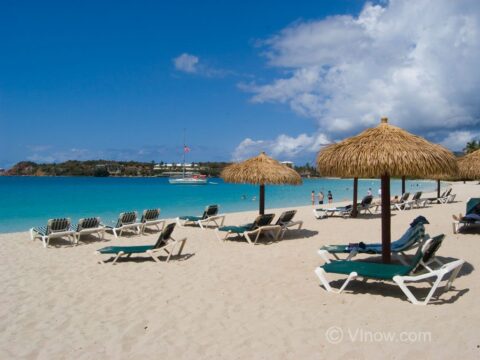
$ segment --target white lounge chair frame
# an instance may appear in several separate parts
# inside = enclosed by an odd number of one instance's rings
[[[281,229],[280,233],[278,234],[277,239],[283,239],[288,229],[297,226],[298,231],[299,230],[301,229],[303,225],[303,221],[299,220],[296,221],[291,221],[287,223],[283,223],[280,225]]]
[[[336,208],[318,209],[313,209],[313,211],[315,218],[320,219],[331,217],[335,215],[335,213],[339,213],[341,217],[345,218],[351,215],[351,208],[347,210],[338,208],[334,207]]]
[[[99,237],[103,240],[107,229],[106,228],[99,220],[99,226],[94,228],[86,228],[82,229],[79,231],[75,231],[74,235],[75,239],[74,245],[77,245],[80,240],[81,236],[81,235],[94,234],[98,234]],[[79,222],[80,223],[83,219],[80,219]]]
[[[282,231],[282,227],[279,225],[265,225],[267,226],[258,227],[257,229],[243,232],[244,233],[237,233],[230,231],[226,231],[225,237],[221,237],[219,229],[215,229],[215,233],[219,241],[225,242],[231,234],[235,234],[236,236],[240,236],[245,238],[249,244],[254,245],[258,242],[258,240],[262,234],[266,234],[271,236],[275,240],[279,239],[280,235]]]
[[[71,222],[69,218],[66,219],[69,221],[69,230],[61,231],[53,231],[49,234],[44,233],[37,228],[31,228],[29,232],[31,241],[33,241],[38,238],[42,240],[44,248],[47,248],[51,238],[62,238],[67,237],[73,246],[75,243],[75,232],[70,227]],[[57,219],[49,219],[47,225],[47,229],[53,221]]]
[[[106,231],[112,231],[113,234],[115,238],[118,238],[118,236],[121,236],[123,231],[129,229],[135,229],[137,234],[141,234],[143,230],[143,224],[137,221],[135,221],[131,223],[123,224],[117,228],[116,225],[112,226],[105,226]],[[138,220],[138,216],[135,210],[136,218]],[[123,213],[119,215],[119,219],[120,219]]]
[[[143,236],[145,229],[146,229],[150,227],[155,226],[157,230],[162,231],[165,226],[166,220],[164,219],[155,219],[151,220],[146,220],[142,222],[141,233]],[[146,215],[146,212],[149,210],[144,210],[142,217]],[[160,217],[160,209],[155,209],[158,210],[158,214]]]
[[[204,219],[192,221],[193,220],[183,220],[178,217],[176,218],[176,222],[178,226],[183,228],[188,224],[193,224],[197,225],[203,230],[204,230],[209,227],[209,226],[212,222],[217,228],[223,226],[224,224],[225,219],[225,215],[223,214],[216,214],[218,215],[211,216]]]
[[[456,260],[443,265],[439,269],[434,270],[421,262],[419,263],[428,270],[428,272],[420,275],[394,276],[392,280],[397,284],[407,297],[409,301],[416,305],[427,305],[433,295],[443,279],[448,273],[452,273],[448,280],[445,291],[448,291],[465,261],[463,260]],[[435,278],[431,289],[426,297],[423,301],[420,301],[415,297],[406,284],[408,282],[416,282],[430,279]],[[360,276],[355,272],[351,272],[338,291],[331,287],[326,275],[326,271],[321,267],[317,267],[314,272],[320,280],[325,289],[329,292],[340,294],[350,282]],[[369,278],[363,278],[364,281],[373,280],[378,281],[381,279]],[[427,245],[431,239],[430,239],[424,244]]]

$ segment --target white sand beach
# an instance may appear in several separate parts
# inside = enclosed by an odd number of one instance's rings
[[[380,242],[380,215],[374,217],[314,219],[311,205],[298,208],[297,218],[304,221],[303,230],[289,232],[283,241],[252,246],[243,241],[218,242],[213,231],[196,228],[175,228],[174,236],[188,238],[182,257],[157,264],[148,256],[119,261],[115,266],[98,264],[94,251],[104,246],[154,243],[159,233],[115,239],[109,234],[103,242],[91,236],[75,247],[52,239],[52,248],[44,249],[40,241],[30,242],[28,232],[0,235],[0,279],[2,286],[0,297],[0,358],[53,359],[134,359],[235,359],[408,358],[422,357],[439,358],[476,358],[480,355],[479,322],[480,275],[476,268],[480,263],[480,237],[478,233],[452,234],[452,214],[465,213],[465,200],[480,195],[480,185],[453,183],[456,202],[392,213],[392,240],[397,239],[416,215],[424,215],[431,223],[425,227],[430,235],[447,234],[438,254],[444,261],[463,258],[466,262],[451,291],[443,294],[427,306],[413,306],[393,283],[354,281],[343,294],[328,293],[320,285],[313,270],[323,262],[316,252],[322,245],[355,242]],[[225,224],[236,225],[254,220],[255,212],[227,214]],[[415,294],[425,294],[428,283],[417,283]],[[267,193],[267,212],[281,213],[282,209],[269,210]]]

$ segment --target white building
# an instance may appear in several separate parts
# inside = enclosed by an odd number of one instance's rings
[[[294,167],[294,163],[291,161],[281,161],[280,163],[289,167],[293,169]]]

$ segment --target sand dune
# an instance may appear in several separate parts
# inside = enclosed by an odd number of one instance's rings
[[[477,304],[480,296],[479,275],[475,268],[480,262],[480,236],[476,234],[452,234],[451,215],[465,211],[465,199],[480,195],[480,185],[455,183],[456,203],[392,213],[392,239],[398,238],[415,216],[422,214],[428,218],[427,231],[431,236],[444,232],[447,236],[438,255],[444,258],[461,258],[467,261],[452,291],[441,296],[429,306],[415,306],[408,302],[402,292],[392,284],[354,282],[344,295],[329,294],[321,287],[313,271],[322,262],[316,251],[321,245],[350,242],[380,242],[380,217],[350,219],[334,218],[315,220],[311,206],[299,207],[297,217],[305,221],[304,230],[291,232],[282,242],[252,246],[242,241],[219,242],[212,231],[195,228],[176,228],[175,235],[189,237],[183,256],[168,263],[157,264],[147,257],[120,262],[116,266],[98,264],[94,251],[102,246],[117,244],[149,244],[156,240],[157,234],[116,239],[109,235],[103,242],[90,237],[75,248],[52,240],[52,248],[44,249],[39,241],[30,242],[27,233],[0,234],[0,274],[3,287],[0,297],[0,358],[81,359],[103,358],[126,359],[135,358],[158,359],[276,359],[365,358],[377,357],[410,358],[427,354],[431,357],[478,357],[480,346],[477,332],[480,314]],[[249,222],[255,215],[254,211],[226,215],[226,224]],[[336,340],[341,332],[343,336],[339,344],[332,344],[326,335]],[[378,339],[387,332],[396,337],[392,340]],[[425,284],[418,284],[418,293],[425,292]],[[398,339],[402,334],[409,339]]]

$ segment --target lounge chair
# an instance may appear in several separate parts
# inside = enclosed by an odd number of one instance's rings
[[[454,234],[455,234],[464,229],[468,228],[472,226],[480,225],[480,198],[471,198],[467,200],[466,207],[466,215],[460,218],[453,223],[453,230]]]
[[[83,218],[79,220],[75,228],[75,244],[77,244],[81,237],[81,235],[92,234],[98,234],[103,240],[106,229],[106,226],[102,225],[99,217],[93,217],[91,218]]]
[[[295,216],[297,211],[295,210],[289,210],[291,211],[286,211],[281,214],[275,224],[281,227],[281,230],[278,237],[283,238],[287,230],[291,227],[298,226],[298,229],[301,229],[303,225],[303,221],[299,220],[297,221],[293,221],[294,216]]]
[[[216,227],[221,227],[224,223],[225,215],[218,214],[219,209],[218,205],[208,205],[201,216],[185,216],[177,217],[176,221],[179,226],[183,227],[187,225],[198,225],[201,229],[205,229],[211,223],[215,224]]]
[[[452,188],[450,188],[447,192],[443,198],[441,198],[438,200],[439,202],[444,204],[453,202],[455,200],[456,196],[456,194],[452,194]]]
[[[49,219],[46,226],[35,227],[30,229],[30,237],[33,242],[37,238],[41,239],[45,248],[49,246],[50,239],[55,238],[62,238],[66,237],[73,245],[75,242],[75,232],[71,225],[71,220],[68,218],[57,218],[55,219]]]
[[[419,248],[410,265],[386,264],[381,263],[361,262],[340,260],[325,264],[317,268],[315,272],[325,289],[330,292],[341,293],[346,287],[350,281],[360,276],[366,280],[372,279],[383,281],[394,281],[400,288],[412,303],[418,305],[427,305],[446,274],[451,273],[445,288],[448,291],[459,272],[465,260],[456,260],[446,264],[442,265],[439,269],[420,274],[416,274],[416,270],[421,266],[421,261],[429,261],[432,251],[434,253],[445,236],[442,234],[426,241],[424,245]],[[430,278],[435,278],[431,289],[426,297],[423,301],[419,301],[413,294],[407,286],[406,282],[413,282],[432,279]],[[339,290],[333,290],[329,282],[326,277],[326,273],[344,274],[349,276],[342,285]]]
[[[419,216],[414,219],[405,233],[397,240],[391,243],[391,253],[402,262],[404,262],[405,252],[418,247],[423,241],[429,237],[425,232],[424,224],[429,224],[428,220],[424,216]],[[366,244],[361,242],[359,243],[344,245],[325,245],[318,250],[318,253],[326,263],[330,263],[329,255],[333,255],[336,260],[339,260],[338,254],[348,254],[346,260],[350,260],[358,254],[382,254],[382,244],[378,243]]]
[[[391,205],[391,209],[394,210],[402,210],[406,209],[409,205],[409,198],[410,194],[409,192],[405,192],[398,201],[399,202],[392,202]]]
[[[160,252],[165,252],[167,255],[166,262],[168,262],[176,248],[179,246],[179,248],[177,256],[180,256],[184,247],[185,243],[187,239],[176,240],[171,236],[176,224],[175,223],[171,223],[164,228],[160,234],[157,242],[153,245],[127,246],[112,246],[103,248],[96,251],[96,255],[112,255],[113,257],[112,265],[115,264],[118,259],[123,256],[129,257],[134,254],[146,254],[152,257],[155,262],[160,262],[159,255]],[[107,263],[112,257],[108,258],[110,259],[98,261],[101,263]]]
[[[335,216],[347,217],[351,215],[354,205],[350,204],[342,207],[326,208],[327,209],[320,208],[313,210],[315,218],[320,219]],[[372,205],[373,198],[371,195],[367,195],[362,199],[361,203],[357,203],[357,210],[359,214],[362,211],[371,213],[370,208],[375,205]]]
[[[422,199],[421,197],[423,192],[421,191],[417,191],[413,196],[411,200],[407,201],[405,205],[405,209],[411,209],[415,207],[419,208],[421,207],[425,207],[428,201],[426,199]]]
[[[278,239],[282,228],[280,225],[270,225],[275,215],[273,214],[258,215],[253,223],[241,225],[242,226],[225,226],[215,229],[216,237],[221,241],[225,241],[231,234],[235,234],[236,236],[240,236],[245,238],[250,245],[255,245],[262,234],[267,234],[272,235],[273,239]],[[224,237],[220,236],[220,232],[224,232],[226,233]]]
[[[434,197],[426,198],[425,200],[429,203],[439,203],[439,204],[447,202],[447,201],[450,197],[451,192],[452,190],[452,188],[450,188],[446,190],[439,196],[441,197]],[[454,195],[453,197],[452,202],[455,197]]]
[[[149,210],[144,210],[141,218],[140,222],[142,225],[142,231],[141,229],[142,234],[144,233],[145,229],[149,227],[154,226],[160,231],[164,228],[165,224],[165,220],[163,219],[159,219],[160,213],[160,209],[147,209]]]
[[[374,206],[372,203],[373,201],[373,196],[371,195],[366,195],[362,200],[360,204],[357,204],[357,210],[360,214],[362,211],[366,214],[367,212],[371,214],[372,214],[370,208]]]
[[[350,216],[350,215],[352,211],[352,204],[344,206],[329,208],[321,208],[313,209],[314,216],[318,219],[322,219],[334,216],[346,217]]]
[[[117,238],[122,235],[123,230],[133,229],[136,233],[140,234],[142,230],[142,223],[137,222],[137,211],[131,212],[124,212],[120,214],[115,225],[113,226],[105,225],[107,231],[112,231],[113,235]]]

